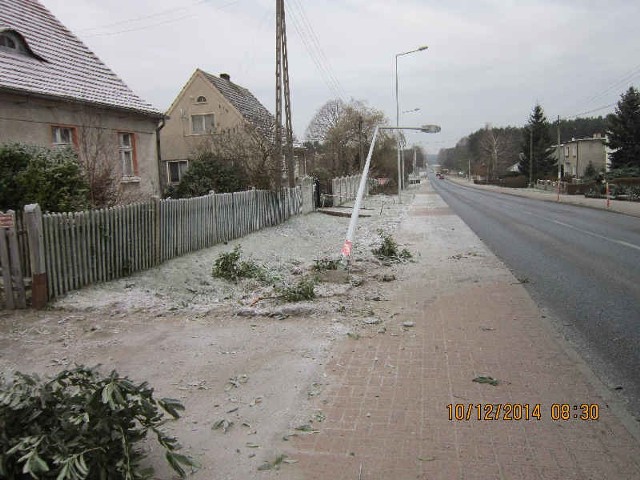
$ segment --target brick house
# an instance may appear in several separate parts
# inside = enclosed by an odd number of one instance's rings
[[[49,147],[70,146],[77,150],[82,161],[89,162],[102,162],[110,171],[122,192],[138,198],[160,193],[158,166],[157,131],[163,114],[138,96],[88,48],[41,4],[36,0],[0,0],[0,144],[17,142]]]

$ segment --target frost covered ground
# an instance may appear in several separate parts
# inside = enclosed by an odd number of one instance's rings
[[[212,267],[220,254],[232,251],[235,246],[240,246],[242,259],[253,261],[266,269],[276,280],[275,285],[292,285],[305,275],[311,275],[315,260],[340,259],[340,251],[346,235],[349,217],[331,216],[316,212],[305,216],[298,216],[281,225],[170,261],[156,268],[119,280],[73,292],[55,303],[56,308],[81,311],[107,310],[115,314],[144,312],[162,315],[171,312],[208,315],[220,310],[244,314],[263,313],[280,302],[267,297],[275,296],[272,286],[248,278],[235,283],[212,277]],[[404,214],[403,205],[397,203],[397,197],[373,196],[364,201],[355,238],[351,274],[347,282],[333,282],[330,274],[316,288],[317,300],[305,308],[298,306],[298,310],[309,313],[329,311],[372,268],[381,264],[371,253],[372,248],[380,244],[379,230],[392,234]],[[331,210],[351,213],[349,208]]]
[[[148,381],[159,395],[181,399],[186,408],[183,418],[168,425],[190,454],[202,464],[194,479],[224,479],[277,478],[278,472],[260,472],[257,467],[287,450],[285,438],[299,426],[322,419],[322,412],[313,411],[309,401],[329,385],[323,369],[336,341],[352,342],[360,335],[381,335],[395,308],[385,298],[403,264],[380,261],[370,251],[380,244],[379,230],[393,235],[410,202],[399,204],[396,197],[376,196],[365,199],[357,228],[349,271],[329,271],[318,274],[315,300],[291,303],[279,300],[273,286],[293,285],[303,277],[317,276],[312,270],[316,260],[338,260],[350,218],[314,213],[289,219],[285,224],[173,260],[158,267],[127,278],[82,289],[56,301],[43,311],[0,311],[0,373],[9,374],[17,370],[52,375],[75,364],[98,365],[104,374],[114,369],[136,381]],[[264,283],[251,279],[234,283],[212,277],[213,264],[221,254],[230,252],[240,245],[242,259],[251,260],[264,267],[274,282]],[[159,479],[173,478],[156,448],[150,445],[150,459]],[[226,432],[214,427],[222,421],[230,426]],[[347,207],[336,211],[351,212]]]

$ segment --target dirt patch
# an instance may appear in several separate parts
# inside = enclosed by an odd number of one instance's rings
[[[406,213],[406,205],[395,204],[388,196],[374,196],[364,201],[372,216],[360,219],[355,239],[353,261],[348,272],[321,272],[315,287],[316,299],[307,302],[285,303],[278,298],[277,287],[315,276],[314,266],[322,259],[337,259],[348,225],[348,219],[314,213],[292,219],[283,225],[174,260],[158,268],[123,279],[71,293],[40,312],[0,312],[0,371],[6,375],[16,370],[50,375],[75,364],[99,365],[104,374],[113,369],[138,381],[146,380],[156,389],[157,395],[178,398],[186,405],[185,417],[168,425],[187,450],[204,465],[194,478],[210,479],[269,478],[278,474],[273,471],[257,471],[260,466],[273,461],[285,450],[289,434],[302,432],[296,428],[322,421],[322,412],[313,409],[310,401],[325,388],[324,368],[335,340],[352,341],[361,334],[378,332],[385,319],[380,308],[390,285],[380,279],[396,275],[403,264],[383,264],[370,253],[380,243],[379,229],[392,234]],[[270,284],[251,279],[232,283],[211,277],[214,259],[240,245],[243,258],[251,259],[270,273]],[[173,477],[156,451],[150,451],[157,478]]]

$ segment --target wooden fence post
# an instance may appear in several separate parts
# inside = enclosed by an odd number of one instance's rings
[[[46,269],[43,228],[42,212],[38,204],[29,204],[24,207],[24,222],[28,238],[32,283],[32,307],[36,309],[41,309],[45,307],[48,301],[47,273]]]
[[[161,222],[160,205],[161,201],[159,196],[156,195],[152,196],[153,216],[153,239],[152,243],[153,247],[152,260],[152,266],[157,266],[163,261],[162,254],[163,238],[161,228]]]
[[[13,285],[11,273],[8,237],[8,232],[9,228],[13,228],[15,224],[15,220],[11,210],[0,217],[0,267],[2,267],[2,273],[4,286],[5,302],[7,309],[15,309],[15,304],[13,294]]]
[[[0,248],[2,255],[1,259],[3,270],[3,275],[5,282],[5,295],[8,308],[26,308],[26,296],[23,276],[21,266],[21,261],[16,228],[17,226],[14,211],[10,210],[3,214],[3,224],[1,228],[6,229],[6,238],[4,230],[2,233],[2,239],[0,242]],[[15,297],[11,297],[15,294]]]

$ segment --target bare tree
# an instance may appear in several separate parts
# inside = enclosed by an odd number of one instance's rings
[[[269,189],[274,188],[281,184],[283,171],[282,164],[276,157],[274,138],[275,124],[274,119],[265,119],[262,125],[258,126],[250,122],[246,122],[238,128],[224,133],[214,133],[209,136],[206,142],[200,145],[195,155],[204,151],[211,151],[232,164],[236,163],[246,171],[249,177],[249,183],[258,189]]]
[[[486,124],[480,143],[480,149],[483,161],[484,161],[487,168],[487,175],[488,179],[494,178],[496,173],[498,162],[498,158],[502,148],[502,139],[498,132],[494,131],[491,124]]]
[[[81,116],[80,126],[78,130],[78,155],[87,179],[89,187],[89,199],[92,207],[97,208],[107,207],[118,203],[120,190],[118,166],[118,148],[113,131],[105,128],[100,114],[84,110]]]
[[[89,186],[89,200],[92,208],[104,208],[119,204],[126,204],[146,199],[146,195],[134,190],[124,190],[121,181],[123,175],[118,142],[117,131],[108,127],[106,121],[100,113],[86,108],[80,115],[80,124],[78,130],[77,153]]]
[[[345,108],[344,103],[339,99],[335,99],[327,102],[318,110],[309,124],[306,130],[305,135],[307,141],[323,143],[326,140],[331,131],[337,127],[339,123]]]
[[[306,130],[306,141],[321,146],[321,168],[331,176],[347,175],[358,171],[361,166],[361,152],[367,151],[376,126],[386,124],[386,119],[383,113],[367,106],[364,102],[352,100],[347,104],[338,99],[329,101],[319,109]]]

